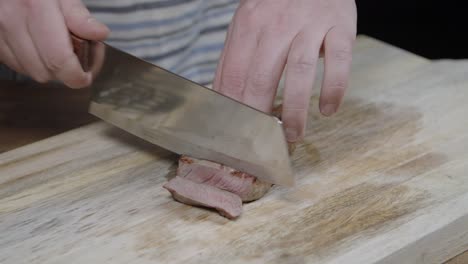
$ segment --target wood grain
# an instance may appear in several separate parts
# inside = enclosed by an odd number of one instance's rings
[[[465,252],[451,259],[444,264],[464,264],[468,263],[468,251],[465,251]]]
[[[0,155],[0,263],[215,263],[441,263],[468,249],[468,163],[468,122],[466,118],[468,94],[468,62],[441,61],[433,63],[362,36],[356,46],[351,88],[339,113],[330,119],[318,114],[318,88],[311,102],[310,118],[305,141],[298,145],[292,160],[299,184],[293,189],[276,187],[263,199],[245,206],[243,216],[236,221],[229,221],[210,211],[191,207],[175,202],[161,186],[175,172],[177,156],[103,123],[95,123]]]

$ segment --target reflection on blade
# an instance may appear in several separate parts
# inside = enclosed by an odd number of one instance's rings
[[[92,86],[93,96],[90,106],[90,112],[108,122],[150,142],[174,152],[212,161],[227,165],[246,172],[271,183],[291,186],[294,182],[286,143],[280,121],[272,117],[167,71],[108,46],[105,46],[105,55]]]

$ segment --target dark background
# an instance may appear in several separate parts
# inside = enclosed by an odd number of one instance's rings
[[[463,5],[463,1],[413,1],[409,0],[405,1],[397,0],[392,1],[384,0],[357,0],[358,14],[358,34],[364,34],[386,42],[430,59],[451,58],[455,59],[464,58],[468,58],[468,42],[465,36],[468,35],[468,9]]]

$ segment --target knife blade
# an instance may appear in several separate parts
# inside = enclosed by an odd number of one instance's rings
[[[74,50],[85,70],[93,72],[93,80],[91,88],[92,95],[89,107],[89,112],[107,122],[149,142],[176,153],[212,161],[229,166],[252,175],[269,183],[286,186],[293,186],[295,182],[290,162],[287,144],[280,120],[171,72],[163,68],[140,59],[102,42],[84,40],[71,36]]]

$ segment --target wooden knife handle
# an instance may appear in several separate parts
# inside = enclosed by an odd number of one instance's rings
[[[90,57],[91,41],[79,38],[76,35],[70,34],[74,53],[75,53],[82,67],[85,72],[89,71],[90,63]]]

